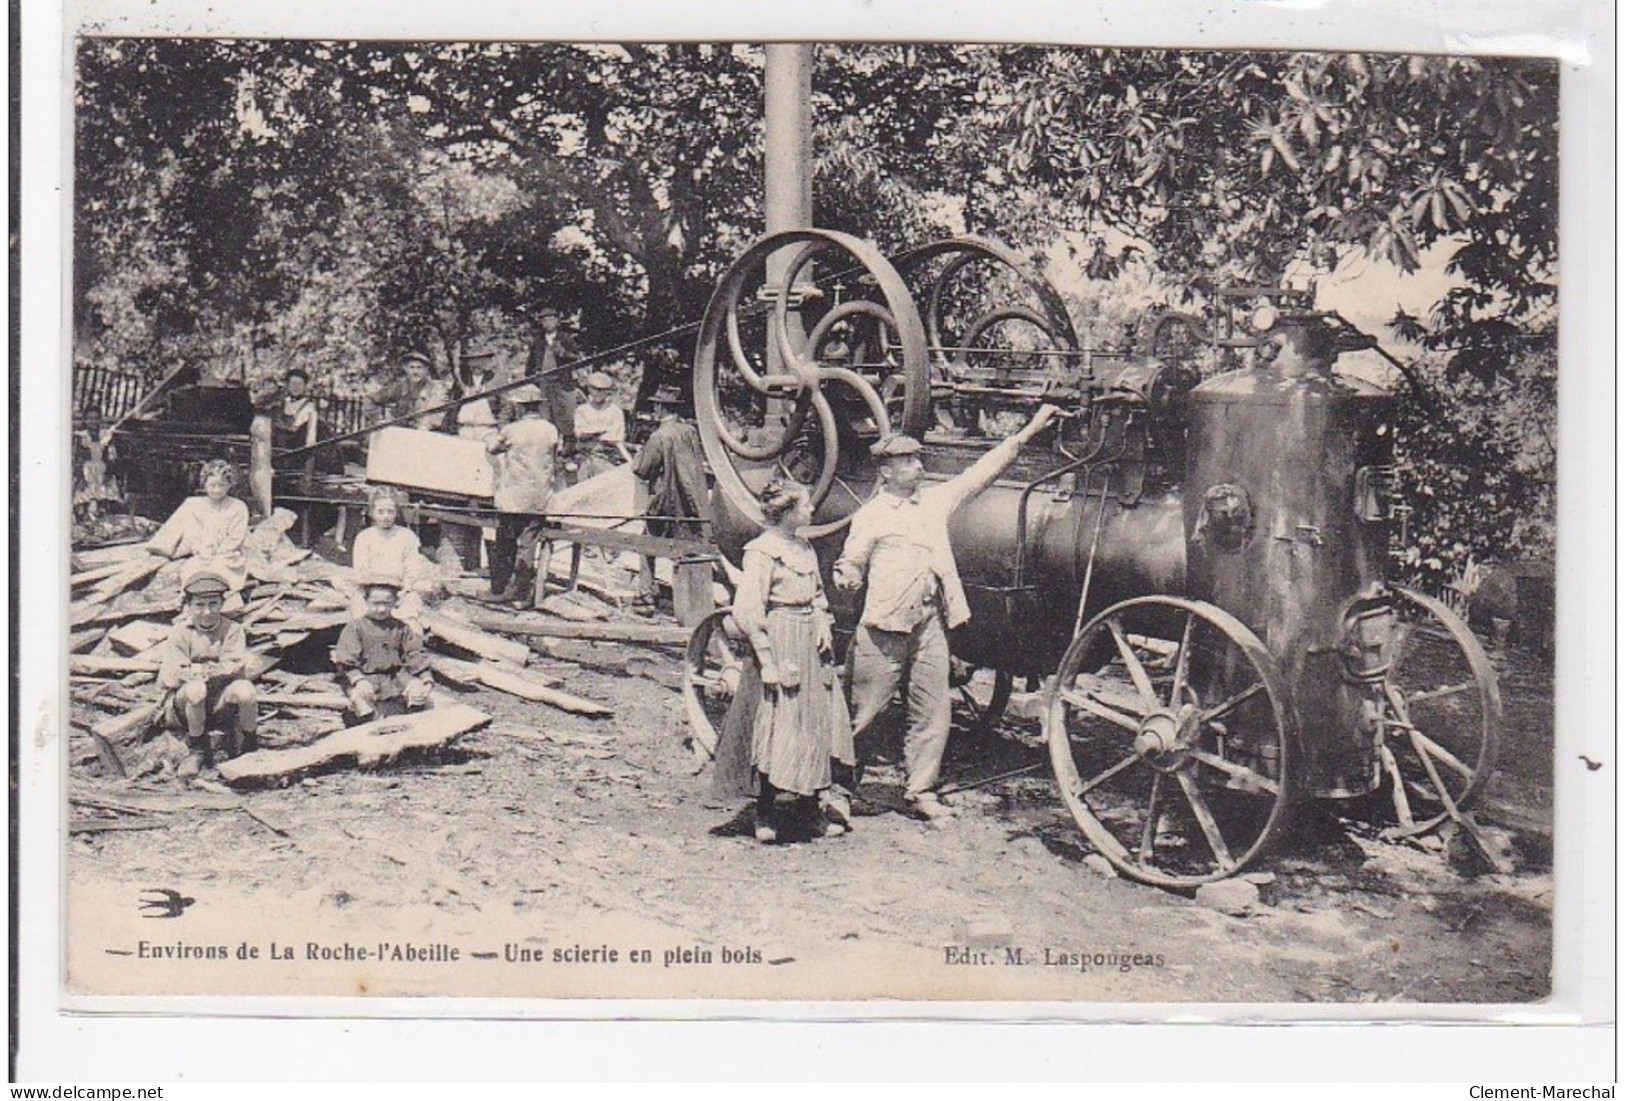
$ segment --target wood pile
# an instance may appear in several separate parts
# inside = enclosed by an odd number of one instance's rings
[[[253,529],[246,544],[249,584],[226,604],[226,614],[245,628],[260,705],[260,750],[231,761],[216,753],[220,777],[233,787],[284,781],[318,768],[375,765],[407,750],[420,751],[442,747],[490,720],[483,712],[454,701],[457,694],[494,690],[542,707],[590,717],[611,717],[614,708],[560,688],[560,681],[526,666],[556,638],[616,641],[659,646],[681,645],[688,633],[674,627],[624,621],[625,612],[579,591],[549,599],[542,612],[497,611],[464,599],[431,600],[420,621],[436,678],[449,688],[429,711],[345,729],[346,693],[326,654],[352,613],[355,586],[349,570],[294,546],[287,537],[292,514],[279,512]],[[69,656],[71,760],[75,773],[105,781],[170,776],[185,752],[179,740],[161,729],[162,690],[156,681],[172,624],[181,608],[180,564],[149,553],[141,542],[76,551],[70,564]],[[153,828],[153,812],[76,806],[75,831]],[[472,579],[459,579],[448,587],[469,592]]]

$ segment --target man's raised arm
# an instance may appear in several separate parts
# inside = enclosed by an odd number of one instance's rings
[[[954,511],[991,485],[1013,462],[1023,446],[1038,434],[1060,411],[1056,406],[1047,403],[1042,405],[1027,425],[984,454],[970,467],[941,486],[936,492],[947,497],[949,512]]]

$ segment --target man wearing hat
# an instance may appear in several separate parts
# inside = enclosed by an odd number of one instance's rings
[[[446,404],[448,396],[445,386],[433,377],[431,360],[424,352],[412,351],[405,356],[403,376],[375,386],[368,395],[369,399],[382,409],[386,419],[395,420],[409,416],[414,413]],[[430,430],[437,429],[443,424],[444,413],[417,418],[413,423],[413,427]]]
[[[554,426],[542,417],[539,406],[544,397],[535,385],[525,384],[508,393],[509,402],[517,407],[520,415],[487,441],[486,448],[494,458],[494,505],[498,512],[496,537],[490,551],[491,597],[523,609],[532,605],[536,576],[535,560],[546,510],[551,497],[560,437]]]
[[[666,383],[656,388],[648,398],[660,421],[638,454],[633,467],[641,493],[646,495],[646,532],[651,535],[672,538],[702,538],[708,534],[713,517],[711,495],[706,480],[703,447],[695,424],[683,417],[683,400],[680,388]],[[653,559],[645,558],[640,572],[638,604],[652,607],[656,593]],[[684,522],[690,518],[700,522]]]
[[[419,631],[394,616],[402,585],[398,578],[374,575],[365,579],[362,586],[366,604],[364,615],[345,626],[331,655],[334,665],[349,684],[347,719],[356,724],[427,706],[432,685],[429,660]]]
[[[594,371],[587,376],[586,384],[589,400],[587,404],[577,406],[574,413],[574,429],[577,451],[581,459],[580,480],[585,480],[602,471],[631,459],[626,447],[627,429],[624,410],[612,401],[615,382],[606,372]]]
[[[853,514],[844,548],[834,567],[835,584],[846,592],[869,586],[851,652],[851,689],[854,733],[859,743],[888,707],[900,683],[907,682],[908,727],[905,740],[906,801],[927,818],[944,818],[950,813],[934,793],[950,728],[951,708],[948,632],[970,620],[970,614],[949,541],[948,524],[954,512],[990,485],[1015,460],[1020,450],[1059,412],[1045,403],[1026,426],[983,455],[975,464],[947,482],[921,489],[924,471],[919,441],[895,432],[882,438],[870,450],[881,459],[879,493]]]
[[[166,693],[161,709],[167,727],[185,734],[188,752],[177,773],[184,779],[196,777],[212,755],[207,726],[211,719],[230,716],[234,721],[228,753],[233,756],[251,751],[256,747],[258,714],[256,688],[243,676],[247,658],[246,635],[241,625],[223,616],[222,608],[229,586],[226,577],[205,562],[195,562],[182,572],[183,610],[171,629],[157,679]]]
[[[536,383],[541,391],[543,413],[560,434],[565,453],[573,453],[576,443],[574,432],[575,393],[573,385],[562,368],[579,359],[580,354],[572,337],[561,329],[560,310],[550,305],[541,308],[536,314],[537,326],[527,360],[526,375]]]

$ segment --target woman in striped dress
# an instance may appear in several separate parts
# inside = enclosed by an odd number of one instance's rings
[[[780,790],[804,797],[827,796],[832,786],[831,759],[850,765],[854,762],[852,727],[833,656],[832,624],[815,551],[796,531],[812,521],[807,491],[799,484],[773,479],[759,497],[770,528],[745,547],[743,575],[733,608],[735,620],[750,640],[760,668],[763,695],[753,728],[751,760],[759,778],[754,836],[767,844],[778,839],[773,807]],[[844,798],[824,799],[830,814],[829,834],[845,832]]]

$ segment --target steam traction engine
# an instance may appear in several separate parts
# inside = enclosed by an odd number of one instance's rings
[[[1394,395],[1335,369],[1339,355],[1371,344],[1299,293],[1255,290],[1222,301],[1260,303],[1249,329],[1226,308],[1211,343],[1246,350],[1252,365],[1200,381],[1192,369],[1145,354],[1100,354],[1081,347],[1059,296],[998,245],[966,237],[886,259],[865,242],[832,231],[794,230],[762,238],[724,276],[703,320],[694,369],[696,416],[717,483],[719,544],[732,559],[762,525],[754,492],[776,471],[813,486],[813,541],[827,570],[839,552],[848,517],[876,488],[869,443],[893,428],[922,439],[928,478],[951,478],[1048,400],[1071,415],[956,517],[950,533],[974,616],[952,639],[957,659],[993,671],[993,708],[1016,676],[1044,681],[1043,728],[1061,798],[1092,845],[1130,878],[1172,887],[1219,879],[1242,870],[1280,836],[1293,805],[1304,798],[1381,795],[1400,837],[1455,819],[1474,835],[1465,811],[1493,769],[1501,704],[1490,663],[1464,622],[1435,599],[1384,581]],[[689,647],[687,693],[697,741],[711,745],[738,648],[721,613],[701,626]],[[836,605],[848,627],[860,604]]]

